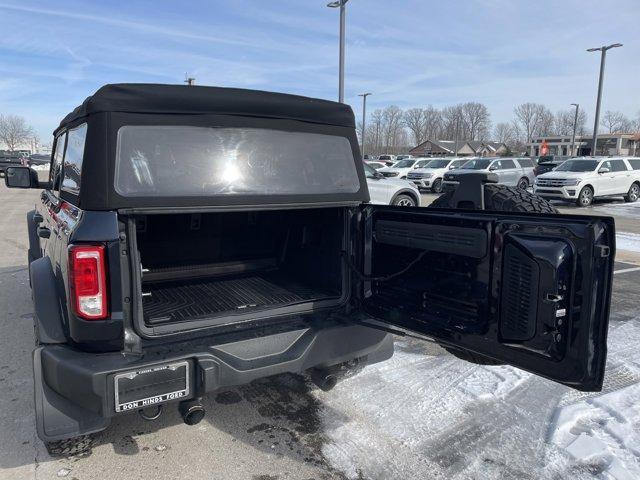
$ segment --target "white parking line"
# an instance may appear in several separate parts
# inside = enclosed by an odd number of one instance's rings
[[[636,271],[640,271],[640,267],[632,267],[634,268],[629,268],[618,270],[613,272],[614,274],[623,273],[633,272]]]

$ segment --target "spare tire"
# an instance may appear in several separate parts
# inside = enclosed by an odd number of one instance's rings
[[[550,202],[538,196],[524,190],[497,184],[484,184],[484,194],[485,210],[512,212],[555,213],[560,213]],[[452,199],[454,192],[450,191],[440,196],[429,205],[430,208],[455,208],[452,204]]]
[[[540,197],[523,190],[503,185],[493,184],[485,184],[484,189],[484,194],[485,210],[512,212],[555,213],[560,213],[551,203]],[[501,365],[504,363],[482,355],[469,351],[461,349],[456,349],[441,345],[447,351],[458,358],[473,363],[483,365]],[[430,208],[455,208],[452,204],[453,191],[443,194],[431,203]]]

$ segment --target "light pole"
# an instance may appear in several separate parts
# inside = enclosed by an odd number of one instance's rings
[[[575,148],[575,142],[577,123],[578,116],[579,104],[575,103],[572,103],[571,106],[575,106],[575,114],[574,119],[573,130],[571,148],[571,154],[572,156],[576,155]]]
[[[364,159],[365,136],[366,132],[366,102],[367,96],[371,95],[371,93],[365,93],[357,95],[363,97],[362,120],[362,133],[361,137],[362,145],[362,153]]]
[[[597,136],[602,92],[604,71],[606,55],[607,51],[612,48],[622,47],[623,45],[619,43],[615,43],[607,46],[587,49],[587,52],[601,51],[601,58],[599,79],[598,86],[598,90],[593,135],[591,156],[596,156]]]
[[[339,54],[339,102],[344,103],[344,70],[345,48],[345,6],[349,0],[337,0],[327,4],[328,7],[333,8],[340,8],[340,31]]]

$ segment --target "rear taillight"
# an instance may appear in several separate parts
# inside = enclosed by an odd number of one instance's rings
[[[81,246],[71,246],[69,252],[69,279],[72,301],[76,313],[79,317],[89,320],[98,320],[106,318],[108,314],[107,307],[105,256],[105,247],[101,245],[83,245]]]

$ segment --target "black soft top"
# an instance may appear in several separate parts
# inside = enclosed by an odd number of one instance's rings
[[[102,87],[64,118],[56,131],[80,119],[95,113],[106,112],[118,112],[168,114],[220,114],[287,119],[322,124],[355,128],[354,116],[350,106],[336,102],[294,95],[246,89],[179,85],[122,83],[124,84],[109,84]]]

